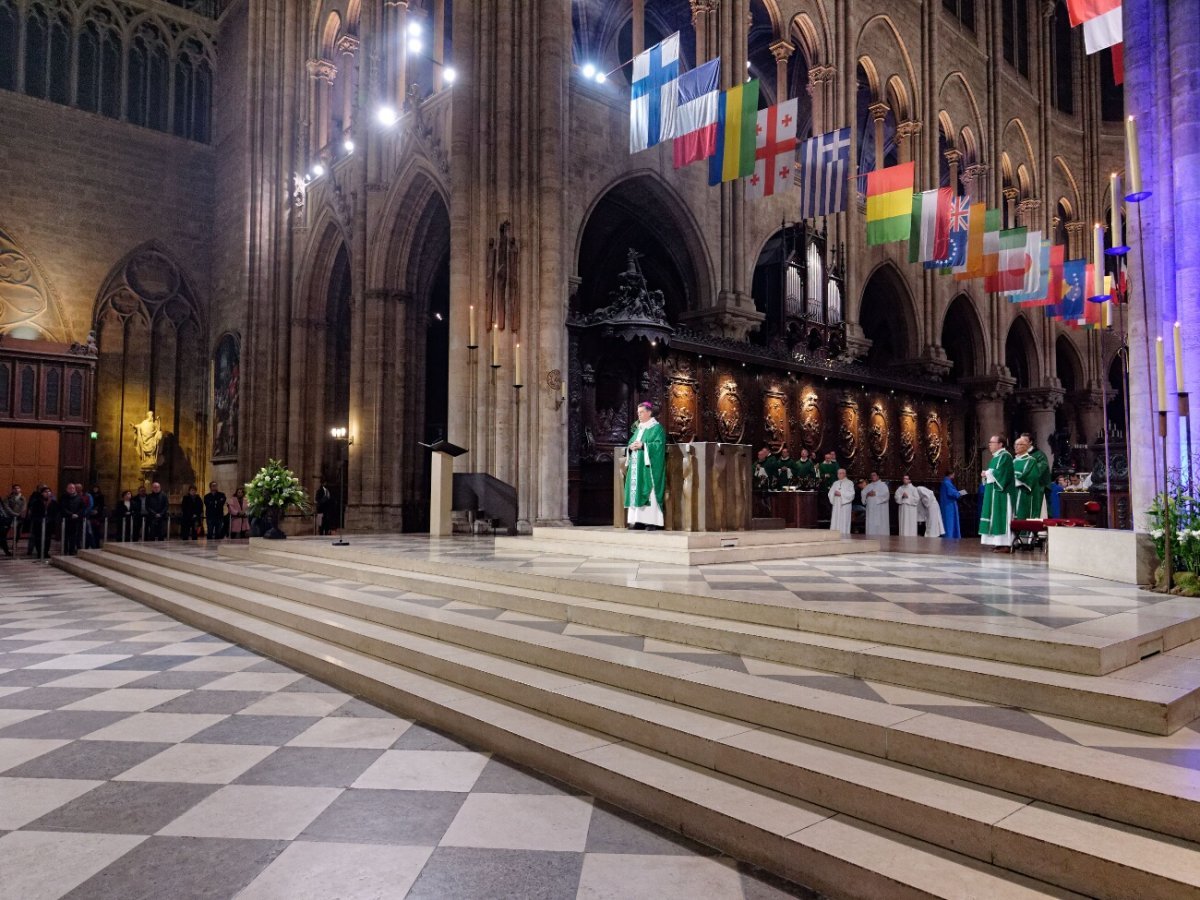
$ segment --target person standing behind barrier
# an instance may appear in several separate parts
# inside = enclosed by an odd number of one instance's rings
[[[198,488],[194,485],[190,485],[187,493],[181,500],[181,524],[180,536],[182,540],[193,540],[197,539],[204,513],[205,505],[198,494]],[[210,519],[208,535],[212,537],[212,523]]]
[[[43,486],[40,493],[31,498],[28,508],[28,521],[30,530],[31,548],[36,558],[43,559],[49,556],[50,543],[59,521],[59,505],[49,487]]]
[[[79,492],[76,484],[68,483],[60,505],[63,522],[65,526],[62,531],[63,543],[62,552],[66,555],[75,555],[82,543],[84,526],[86,521],[87,507],[85,499]]]
[[[114,532],[114,539],[120,542],[128,542],[133,540],[134,518],[134,501],[132,491],[126,490],[122,494],[119,502],[115,505],[111,519],[111,526]]]
[[[210,491],[203,497],[203,504],[209,541],[223,538],[226,534],[225,519],[226,495],[218,490],[217,482],[213,481],[209,485]]]
[[[144,539],[148,525],[146,504],[148,496],[144,485],[139,487],[137,494],[133,497],[133,518],[132,541],[140,541]]]
[[[88,494],[91,499],[91,507],[89,511],[89,527],[90,531],[86,546],[94,549],[100,546],[104,531],[104,523],[107,514],[106,505],[106,499],[98,484],[93,484]]]
[[[12,484],[10,493],[5,501],[5,505],[12,517],[12,548],[17,549],[26,519],[27,501],[22,493],[20,484]]]
[[[167,535],[169,507],[169,497],[163,493],[160,482],[154,482],[151,486],[151,492],[145,497],[144,505],[146,520],[146,528],[145,532],[147,541],[163,541]]]
[[[230,528],[229,535],[231,539],[247,538],[249,534],[249,528],[246,503],[244,496],[244,489],[239,487],[235,490],[234,495],[226,500],[230,519]]]

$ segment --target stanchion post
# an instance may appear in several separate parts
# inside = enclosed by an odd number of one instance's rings
[[[1181,420],[1181,427],[1184,431],[1185,439],[1187,482],[1187,492],[1189,497],[1194,498],[1195,494],[1193,475],[1192,444],[1191,433],[1189,392],[1183,391],[1177,394],[1179,416]]]
[[[41,524],[41,540],[39,546],[39,560],[48,560],[49,556],[46,529],[47,531],[47,519],[43,518]]]
[[[1166,467],[1168,440],[1168,415],[1166,411],[1159,411],[1159,432],[1161,440],[1164,463],[1162,486],[1164,517],[1163,515],[1165,589],[1169,594],[1173,587],[1173,550],[1172,545],[1175,527],[1175,522],[1170,510],[1169,487]]]

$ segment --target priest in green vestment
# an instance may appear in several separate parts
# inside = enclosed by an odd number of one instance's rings
[[[814,461],[811,457],[807,448],[801,448],[799,457],[794,461],[793,470],[797,480],[810,481],[816,476],[816,465]]]
[[[1012,537],[1011,528],[1013,494],[1015,487],[1013,458],[1006,446],[1006,439],[999,435],[993,435],[989,440],[989,448],[992,454],[988,468],[983,470],[984,494],[980,512],[979,532],[983,546],[991,546],[994,552],[1011,552]]]
[[[651,403],[643,402],[637,407],[638,421],[633,427],[631,438],[626,448],[627,460],[624,491],[624,504],[627,510],[627,525],[635,529],[658,530],[664,526],[663,506],[665,487],[666,449],[666,431],[653,415]]]
[[[1014,445],[1015,456],[1012,461],[1014,481],[1013,506],[1012,519],[1036,519],[1041,517],[1042,479],[1041,467],[1037,459],[1030,453],[1030,440],[1023,435],[1015,440]]]
[[[817,469],[820,480],[820,488],[826,492],[837,478],[837,474],[839,470],[839,464],[833,451],[830,451],[825,454],[824,460],[818,465]]]
[[[1034,439],[1030,433],[1024,433],[1020,436],[1029,440],[1030,447],[1029,452],[1039,466],[1040,487],[1034,490],[1033,505],[1033,518],[1045,518],[1048,514],[1046,507],[1049,488],[1053,480],[1050,461],[1045,453],[1036,447]]]

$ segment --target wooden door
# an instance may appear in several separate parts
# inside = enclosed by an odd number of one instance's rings
[[[49,484],[56,493],[62,492],[59,482],[60,452],[60,433],[58,429],[42,428],[0,427],[0,496],[7,496],[13,483],[20,484],[26,497],[30,496],[38,484]]]

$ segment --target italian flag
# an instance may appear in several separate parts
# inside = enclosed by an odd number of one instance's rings
[[[908,239],[910,235],[915,177],[915,164],[910,162],[869,173],[867,177],[866,224],[868,245],[876,245]]]

